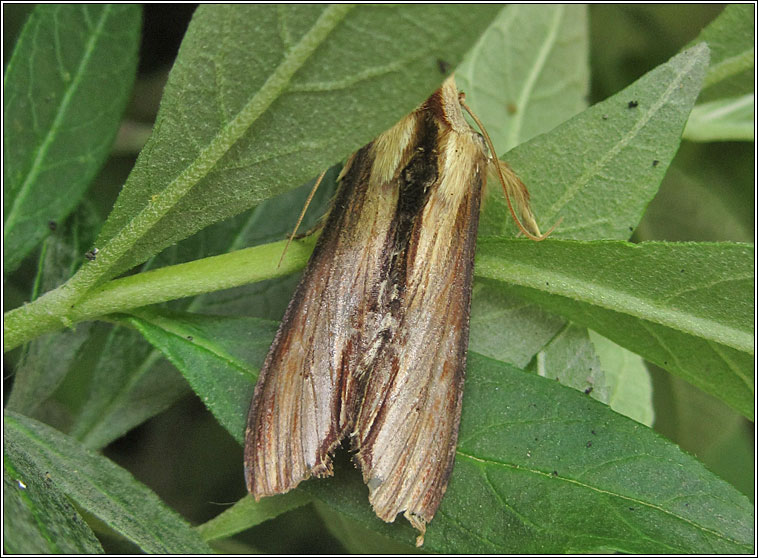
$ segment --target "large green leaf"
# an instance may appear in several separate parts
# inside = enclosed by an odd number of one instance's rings
[[[755,91],[754,63],[755,23],[755,4],[733,4],[725,7],[722,13],[701,32],[693,43],[706,41],[711,51],[711,61],[704,83],[700,102],[705,102],[752,93]]]
[[[645,427],[615,413],[583,393],[470,352],[456,467],[443,503],[427,532],[425,549],[437,552],[553,553],[602,551],[643,552],[749,552],[752,544],[752,508],[747,499],[680,450]],[[250,319],[152,314],[131,320],[181,369],[206,405],[241,443],[245,418],[255,380],[255,367],[263,360],[262,352],[251,362],[250,338],[264,333],[267,322]],[[411,544],[416,535],[403,519],[389,526],[375,517],[367,501],[367,490],[358,473],[338,459],[335,478],[309,481],[299,488],[340,512],[378,532]],[[234,531],[244,526],[237,521]]]
[[[606,100],[593,106],[546,134],[540,135],[508,152],[505,157],[530,189],[533,209],[543,227],[549,226],[559,218],[564,219],[552,237],[583,239],[628,239],[639,222],[649,202],[654,196],[667,169],[679,146],[682,131],[699,92],[708,61],[708,49],[703,43],[680,54],[646,74],[627,88]],[[508,211],[498,188],[491,188],[483,210],[480,227],[480,234],[514,234],[516,230],[508,216]]]
[[[615,241],[594,242],[548,241],[537,244],[522,240],[483,238],[479,243],[475,272],[477,276],[504,282],[514,292],[580,324],[585,325],[719,398],[749,418],[754,416],[753,356],[754,352],[753,314],[754,271],[752,261],[753,246],[728,243],[645,243],[637,245]]]
[[[93,554],[102,553],[103,549],[92,531],[80,515],[55,484],[50,473],[40,469],[13,437],[5,437],[3,447],[3,532],[3,551],[13,554]]]
[[[116,4],[38,5],[24,27],[6,71],[4,85],[4,263],[6,272],[12,270],[49,233],[48,222],[62,220],[77,206],[90,183],[108,155],[135,78],[141,22],[141,10],[137,5]]]
[[[466,57],[455,73],[457,85],[466,93],[466,101],[482,119],[498,152],[503,153],[541,133],[548,131],[585,108],[589,85],[587,19],[587,7],[580,5],[534,5],[512,4],[501,11]]]
[[[604,406],[576,392],[473,355],[469,368],[455,473],[439,515],[444,520],[438,532],[430,530],[428,541],[430,549],[439,546],[454,552],[470,549],[474,538],[476,550],[512,549],[517,542],[519,552],[579,552],[610,550],[633,553],[660,552],[751,552],[753,543],[753,509],[745,497],[653,431],[612,412]]]
[[[78,505],[103,521],[112,529],[130,540],[145,552],[190,554],[197,553],[209,553],[210,549],[179,515],[170,509],[149,489],[137,481],[126,471],[104,457],[84,448],[74,440],[43,424],[13,412],[4,411],[4,442],[11,442],[16,452],[35,465],[38,470],[47,472],[55,485]]]

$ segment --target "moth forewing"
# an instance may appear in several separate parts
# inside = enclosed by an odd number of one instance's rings
[[[369,498],[378,517],[391,522],[401,511],[422,534],[440,504],[453,467],[465,371],[473,265],[479,209],[489,158],[482,139],[463,118],[455,84],[451,77],[424,104],[351,157],[342,172],[334,206],[262,368],[249,413],[245,452],[247,489],[256,497],[285,492],[310,476],[332,474],[330,453],[347,434],[370,492]]]

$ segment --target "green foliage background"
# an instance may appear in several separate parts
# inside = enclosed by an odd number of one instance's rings
[[[266,87],[241,43],[230,40],[214,74],[201,48],[216,36],[193,35],[166,91],[162,90],[184,31],[175,21],[189,21],[191,7],[148,6],[143,14],[139,69],[122,128],[107,155],[136,65],[139,12],[86,8],[71,17],[86,22],[79,43],[120,63],[88,86],[112,93],[87,107],[99,120],[66,110],[50,129],[69,130],[66,118],[92,126],[74,128],[93,143],[80,147],[62,132],[45,146],[54,161],[61,149],[76,170],[49,173],[51,201],[30,195],[27,207],[39,210],[42,227],[10,230],[5,237],[5,311],[58,287],[81,266],[84,252],[114,239],[134,213],[165,202],[162,177],[181,187],[185,161],[201,161],[191,170],[203,177],[182,204],[172,206],[137,244],[98,257],[78,284],[93,288],[71,317],[77,320],[121,310],[115,300],[159,302],[151,293],[203,294],[220,269],[232,287],[249,281],[252,267],[270,280],[109,317],[117,326],[87,320],[5,354],[5,503],[6,551],[32,552],[204,552],[211,546],[225,552],[411,552],[412,531],[403,520],[387,526],[373,519],[358,474],[340,456],[335,479],[306,483],[302,491],[252,504],[248,498],[209,522],[244,496],[239,435],[252,382],[292,290],[310,244],[293,247],[281,271],[269,270],[282,245],[243,258],[223,255],[251,245],[277,241],[288,233],[310,185],[288,191],[369,139],[419,103],[441,78],[436,58],[454,65],[474,45],[456,78],[504,154],[531,188],[536,212],[545,227],[561,215],[565,225],[544,245],[483,236],[478,252],[467,401],[463,422],[454,482],[427,539],[427,549],[454,552],[585,552],[590,550],[743,552],[753,513],[732,487],[754,500],[754,432],[752,400],[735,370],[744,370],[752,338],[739,321],[746,301],[703,301],[685,291],[708,283],[752,280],[752,246],[720,243],[754,241],[754,142],[746,141],[676,141],[703,78],[706,82],[698,103],[753,93],[740,73],[720,81],[704,73],[705,53],[694,53],[632,84],[682,51],[723,11],[724,6],[592,6],[586,8],[523,7],[509,12],[412,8],[387,27],[426,21],[434,32],[402,32],[407,42],[377,50],[371,41],[345,34],[334,37],[336,51],[352,54],[343,86],[357,87],[349,101],[329,94],[324,76],[339,76],[340,67],[328,52],[296,77],[287,102],[273,94],[270,112],[250,93]],[[655,523],[663,533],[624,534],[613,518],[636,510],[618,497],[600,501],[592,488],[607,482],[603,468],[586,472],[621,455],[635,464],[607,474],[621,485],[633,478],[658,478],[662,486],[634,488],[662,507],[631,526]],[[650,112],[649,149],[621,150],[615,176],[596,178],[588,169],[607,154],[601,142],[593,148],[590,131],[609,126],[623,139],[639,124],[631,100]],[[280,23],[316,21],[323,7],[312,6],[312,19],[280,8],[248,30],[297,49],[301,29]],[[753,34],[751,6],[730,12],[709,30],[716,37]],[[24,134],[5,124],[6,192],[15,191],[12,161],[23,168]],[[604,405],[514,369],[511,365],[559,380],[647,425],[702,462],[704,468],[645,427],[609,412]],[[493,187],[482,215],[482,235],[513,234]],[[563,76],[559,83],[543,83],[529,74],[545,38],[562,47],[543,74]],[[518,20],[520,43],[503,34],[500,50],[480,50],[476,31],[494,20],[493,35]],[[732,503],[716,510],[706,497],[697,516],[669,505],[683,494],[714,494]],[[31,6],[5,6],[6,54],[12,49]],[[144,271],[191,261],[181,273],[105,282],[138,263]],[[518,394],[508,410],[534,424],[508,429],[499,419],[499,388]],[[319,87],[327,92],[307,111],[317,116],[305,127],[276,116],[300,108]],[[577,185],[598,207],[555,207],[567,184]],[[651,110],[677,80],[684,84],[678,113]],[[676,307],[687,319],[666,321],[654,304],[682,285]],[[633,227],[632,241],[710,241],[686,252],[651,243],[637,250],[624,243]],[[333,12],[350,30],[393,13]],[[17,81],[6,77],[6,122],[36,107],[13,104]],[[237,136],[225,117],[249,110],[263,114]],[[711,63],[737,58],[733,43],[712,41]],[[662,476],[647,454],[688,471],[685,479]],[[586,328],[594,327],[668,370],[643,361]],[[309,228],[328,204],[329,190],[323,188],[309,214]],[[49,101],[69,91],[63,71],[60,89],[28,87]],[[137,160],[163,97],[163,121]],[[509,530],[509,506],[534,513]],[[212,164],[205,141],[229,135]],[[680,512],[705,528],[691,532],[674,520]],[[624,279],[641,271],[657,280],[636,286]],[[500,91],[516,109],[488,101],[488,91]],[[536,90],[526,112],[515,93]],[[99,448],[160,498],[97,453]],[[279,192],[280,196],[236,217],[226,218]],[[720,513],[732,527],[710,526],[708,518]],[[593,219],[616,204],[610,224]],[[140,509],[141,516],[125,518],[120,505]],[[673,349],[678,364],[673,368],[660,348]],[[507,500],[487,502],[480,518],[473,510],[501,493]],[[561,463],[545,476],[537,463]],[[644,338],[639,323],[660,327]],[[224,219],[183,242],[176,242],[212,222]],[[601,246],[575,239],[613,238]],[[250,174],[246,152],[259,156]],[[285,164],[295,154],[301,157],[295,170]],[[218,105],[202,101],[210,93],[220,97]],[[619,531],[618,540],[593,534]],[[634,296],[651,303],[647,310],[634,302]],[[30,58],[31,77],[41,71]],[[370,78],[385,80],[378,92]],[[579,113],[548,136],[541,135]],[[517,325],[503,334],[503,321]],[[185,102],[197,110],[183,115]],[[253,58],[265,66],[265,52]]]

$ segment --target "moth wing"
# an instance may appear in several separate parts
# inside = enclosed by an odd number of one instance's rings
[[[311,476],[332,475],[331,452],[352,427],[361,393],[352,371],[356,361],[365,350],[364,338],[372,333],[371,314],[355,310],[363,304],[369,289],[376,283],[383,240],[390,220],[392,208],[376,207],[366,186],[371,164],[368,146],[355,154],[346,166],[333,208],[302,279],[295,292],[262,368],[248,415],[245,448],[245,473],[248,490],[256,498],[286,492]]]
[[[353,447],[358,450],[356,458],[370,491],[370,500],[378,517],[391,522],[401,511],[421,533],[418,543],[422,542],[426,524],[431,520],[444,494],[454,461],[465,371],[473,264],[481,191],[486,164],[483,156],[473,162],[466,184],[441,184],[432,195],[411,242],[405,291],[405,310],[394,337],[377,357],[367,383],[353,438]],[[453,182],[460,181],[460,177],[446,175]]]

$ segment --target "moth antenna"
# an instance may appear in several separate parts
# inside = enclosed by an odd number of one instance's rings
[[[498,160],[494,146],[484,126],[480,120],[465,101],[465,95],[462,91],[459,95],[459,103],[473,119],[481,131],[492,156],[496,158],[494,165],[496,172],[503,189],[508,207],[512,217],[521,232],[529,238],[535,241],[541,241],[548,237],[560,223],[563,219],[559,219],[545,234],[540,234],[536,223],[533,218],[529,209],[529,195],[528,191],[516,174],[504,163]],[[525,213],[530,225],[538,232],[534,234],[528,230],[517,216],[512,204],[510,196],[511,189],[520,199],[520,205]],[[509,174],[509,180],[506,181],[503,166]],[[507,184],[510,184],[510,189]]]
[[[289,237],[279,261],[277,266],[277,270],[280,267],[284,257],[292,241],[293,240],[309,206],[328,169],[324,169],[319,176],[314,185],[306,201],[296,224],[293,231]]]

